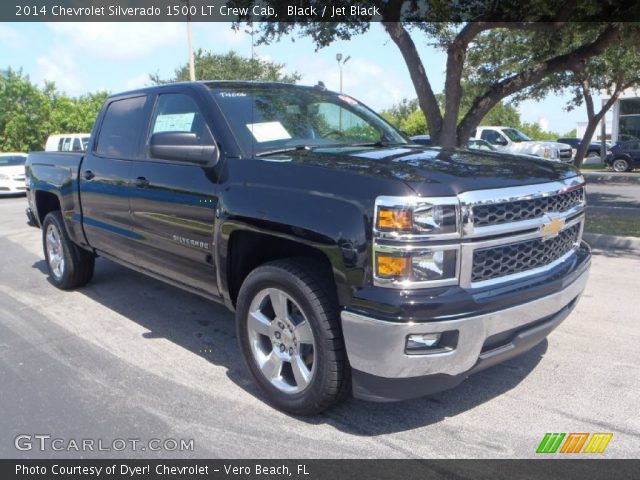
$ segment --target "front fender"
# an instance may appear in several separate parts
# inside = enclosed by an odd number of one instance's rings
[[[229,297],[228,268],[229,241],[234,231],[248,231],[299,243],[322,253],[330,263],[338,292],[339,301],[342,305],[349,304],[354,289],[363,285],[366,280],[369,251],[367,233],[371,231],[370,220],[363,213],[363,206],[352,200],[317,191],[306,191],[261,185],[238,185],[227,187],[219,204],[215,233],[216,261],[220,290],[224,297]]]

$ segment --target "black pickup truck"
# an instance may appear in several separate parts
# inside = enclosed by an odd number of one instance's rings
[[[571,311],[585,287],[590,263],[590,248],[581,241],[585,206],[584,180],[574,168],[565,164],[485,152],[417,146],[356,99],[315,87],[246,82],[201,82],[159,86],[111,96],[97,118],[86,153],[30,153],[27,164],[28,222],[42,229],[43,247],[52,283],[62,289],[80,288],[91,280],[98,255],[224,304],[236,314],[239,345],[250,373],[266,397],[277,407],[296,414],[314,415],[350,394],[373,401],[400,400],[454,387],[473,373],[523,352],[542,341]]]

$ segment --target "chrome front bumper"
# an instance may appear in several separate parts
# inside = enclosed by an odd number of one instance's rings
[[[489,337],[521,327],[552,316],[574,302],[584,290],[588,276],[588,268],[569,285],[556,293],[520,305],[486,314],[445,321],[398,323],[384,321],[345,310],[341,314],[344,338],[350,364],[356,370],[379,377],[392,378],[406,378],[440,374],[451,375],[458,375],[471,370],[480,358],[483,346]],[[457,330],[458,338],[456,347],[451,350],[418,355],[405,353],[406,337],[411,334],[426,334]]]

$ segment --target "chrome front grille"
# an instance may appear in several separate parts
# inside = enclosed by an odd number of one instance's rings
[[[554,212],[564,212],[584,203],[585,196],[584,187],[555,195],[503,203],[485,204],[472,207],[473,213],[473,226],[480,227],[494,225],[498,225],[506,223],[532,219],[539,217],[547,213]]]
[[[549,265],[571,251],[579,240],[581,224],[576,224],[558,233],[556,237],[546,241],[541,238],[475,250],[473,254],[473,263],[471,275],[471,282],[480,282],[520,273]]]
[[[569,159],[572,157],[573,153],[571,149],[565,149],[559,151],[559,157],[562,159]]]
[[[412,269],[416,258],[435,258],[434,252],[456,251],[455,278],[450,276],[443,280],[417,281],[413,279],[388,281],[374,276],[374,285],[389,288],[416,289],[457,285],[465,289],[486,288],[550,271],[572,259],[580,245],[584,224],[585,194],[585,180],[581,175],[552,182],[491,189],[466,191],[450,197],[377,197],[374,213],[375,218],[380,205],[411,208],[419,204],[455,205],[458,226],[456,232],[419,234],[414,232],[383,232],[373,228],[373,265],[378,252],[388,256],[410,259]]]

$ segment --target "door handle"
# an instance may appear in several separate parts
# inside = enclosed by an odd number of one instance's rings
[[[91,180],[96,177],[94,172],[90,170],[86,170],[83,175],[86,180]]]
[[[149,185],[149,181],[144,177],[137,177],[135,180],[135,186],[138,188],[144,188],[148,186]]]

